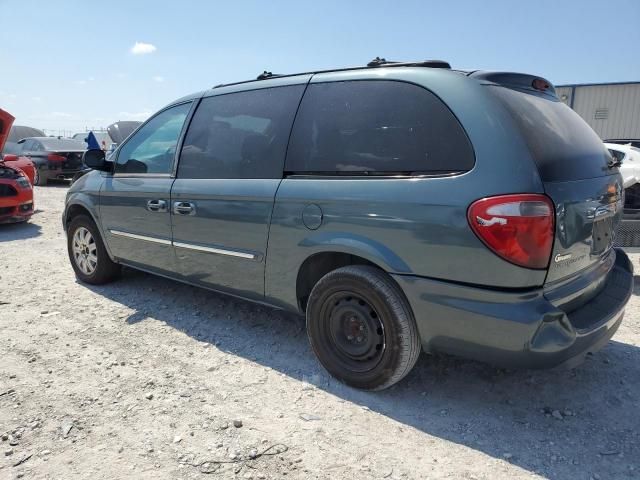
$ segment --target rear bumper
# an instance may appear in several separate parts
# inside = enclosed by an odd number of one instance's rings
[[[52,180],[57,179],[71,179],[80,171],[84,168],[81,164],[76,168],[64,168],[60,165],[53,162],[50,162],[41,166],[39,173],[40,175]]]
[[[616,249],[616,259],[599,293],[580,308],[566,313],[548,300],[541,289],[519,293],[490,290],[411,276],[393,275],[405,292],[415,316],[425,351],[442,351],[510,368],[547,368],[563,364],[570,366],[580,363],[588,352],[596,351],[607,343],[621,323],[625,308],[633,289],[633,268],[627,256],[622,250]]]

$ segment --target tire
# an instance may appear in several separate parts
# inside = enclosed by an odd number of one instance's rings
[[[44,176],[40,174],[40,170],[36,165],[35,170],[34,185],[39,186],[46,186],[48,182],[48,179]]]
[[[421,349],[420,339],[412,311],[401,290],[385,272],[371,266],[348,266],[334,270],[320,279],[311,292],[306,311],[307,331],[312,348],[321,363],[334,377],[350,386],[365,390],[380,390],[390,387],[406,376],[417,362]]]
[[[91,218],[85,215],[78,215],[71,220],[67,229],[67,242],[69,258],[77,278],[83,282],[96,285],[108,283],[117,278],[120,272],[120,265],[112,261],[109,257],[97,227]]]

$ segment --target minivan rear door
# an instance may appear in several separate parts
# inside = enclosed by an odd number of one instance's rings
[[[613,243],[614,231],[621,218],[623,193],[622,179],[615,162],[598,136],[580,116],[553,95],[491,84],[488,89],[506,108],[512,116],[528,146],[544,186],[545,193],[553,200],[556,212],[555,242],[545,283],[562,282],[600,268],[605,274],[612,261],[610,254]]]
[[[285,153],[294,116],[309,77],[303,76],[275,81],[286,85],[243,91],[222,88],[213,90],[213,94],[202,99],[194,114],[182,146],[176,178],[171,191],[173,242],[181,274],[190,282],[251,298],[262,299],[264,295],[264,275],[269,230],[275,195],[282,179]]]

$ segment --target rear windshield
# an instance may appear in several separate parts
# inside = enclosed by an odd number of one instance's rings
[[[543,181],[547,182],[564,181],[590,178],[617,173],[617,169],[608,169],[608,162],[611,158],[602,141],[583,119],[563,102],[498,86],[489,86],[490,91],[507,108],[528,145]]]
[[[62,139],[54,138],[41,138],[37,140],[43,144],[46,150],[54,151],[73,150],[86,150],[86,144],[82,141],[70,139],[60,138]]]

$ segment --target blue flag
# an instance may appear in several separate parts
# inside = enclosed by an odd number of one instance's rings
[[[90,131],[85,141],[86,141],[88,145],[88,149],[92,150],[93,149],[101,149],[100,145],[92,131]]]

